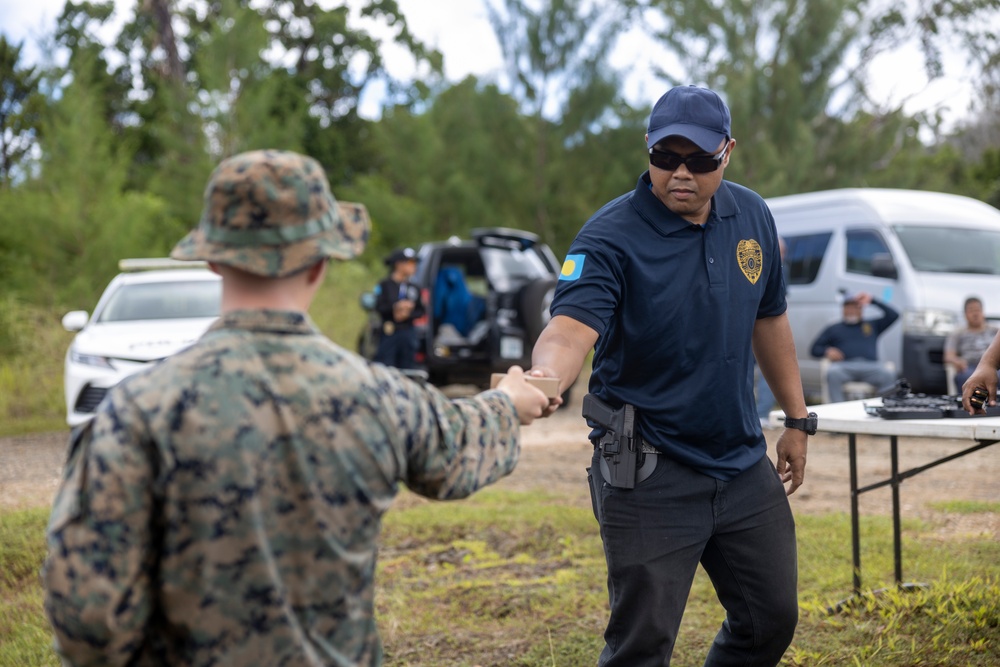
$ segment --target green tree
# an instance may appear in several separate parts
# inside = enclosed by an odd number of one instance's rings
[[[913,12],[908,16],[901,10],[889,13],[891,23],[902,30],[915,26],[925,59],[925,67],[930,78],[938,78],[945,75],[942,53],[944,47],[956,49],[965,55],[967,65],[973,69],[972,75],[980,81],[977,88],[981,102],[987,110],[997,111],[1000,100],[1000,32],[997,28],[1000,23],[1000,0],[942,0],[929,3],[912,3],[906,6]]]
[[[563,159],[568,149],[615,125],[618,120],[613,113],[620,102],[616,74],[606,61],[634,6],[633,2],[595,3],[584,0],[547,0],[536,11],[535,4],[519,0],[500,0],[496,4],[486,1],[489,19],[500,45],[513,95],[520,103],[523,113],[531,120],[530,135],[533,151],[525,165],[532,175],[530,186],[533,200],[532,226],[548,244],[555,244],[559,220],[554,221],[550,194],[560,172],[567,167]]]
[[[983,152],[981,161],[970,170],[973,181],[979,185],[980,189],[976,196],[995,207],[1000,208],[1000,147],[991,147]]]
[[[661,69],[658,73],[672,85],[699,83],[723,92],[732,112],[737,149],[728,177],[744,181],[763,194],[778,194],[813,189],[830,182],[836,176],[831,153],[838,148],[834,141],[842,121],[828,114],[836,93],[855,101],[856,79],[845,77],[844,62],[864,31],[866,0],[767,0],[751,3],[740,0],[679,0],[675,1],[655,0],[650,4],[661,12],[663,27],[654,36],[668,47],[680,62],[679,73]],[[878,147],[869,146],[871,159],[881,159]]]
[[[497,226],[532,229],[537,202],[531,165],[536,151],[533,130],[535,119],[520,114],[518,101],[495,86],[470,77],[435,96],[426,112],[418,113],[404,106],[386,110],[381,121],[373,126],[372,146],[377,160],[370,172],[358,177],[353,185],[337,193],[368,203],[375,226],[370,255],[375,261],[393,246],[458,235],[466,237],[471,228]],[[583,222],[607,200],[633,187],[636,177],[646,168],[642,141],[645,114],[624,106],[615,109],[621,119],[617,125],[567,142],[549,154],[547,200],[554,248],[558,252],[565,250]]]
[[[319,4],[310,0],[281,0],[267,4],[242,0],[176,3],[164,0],[135,3],[132,15],[125,24],[105,60],[119,64],[108,68],[110,78],[128,85],[121,99],[130,120],[124,131],[135,141],[136,157],[131,184],[137,188],[156,186],[173,208],[191,198],[178,195],[191,190],[189,181],[202,179],[205,174],[200,154],[206,155],[209,165],[234,152],[263,147],[301,150],[321,159],[335,185],[346,183],[369,167],[368,123],[357,114],[362,93],[375,84],[383,85],[395,103],[411,103],[426,95],[426,86],[393,81],[387,74],[382,56],[383,42],[368,29],[351,25],[347,2]],[[362,17],[383,21],[393,29],[388,40],[403,47],[431,79],[440,74],[441,54],[425,47],[412,36],[395,0],[371,0],[353,4]],[[82,12],[92,21],[101,21],[104,2],[73,12],[72,29],[61,32],[65,46],[90,46],[91,24],[78,17]],[[178,208],[175,212],[188,216],[191,211]]]
[[[0,210],[0,246],[3,250],[4,284],[12,293],[25,295],[38,304],[92,303],[107,280],[117,272],[117,258],[165,253],[177,236],[163,224],[163,201],[150,195],[125,191],[124,186],[131,158],[128,146],[115,139],[115,130],[104,115],[102,93],[84,76],[77,76],[43,117],[42,125],[45,138],[37,174],[7,196]],[[89,72],[92,65],[83,58],[73,64]]]
[[[112,65],[114,59],[105,43],[103,35],[108,28],[114,14],[114,0],[86,1],[78,3],[66,2],[56,22],[53,48],[64,48],[70,53],[66,70],[55,68],[46,74],[52,79],[49,85],[53,96],[58,96],[58,91],[69,83],[84,80],[98,94],[99,110],[117,131],[130,122],[129,95],[129,81],[125,64]]]
[[[273,68],[261,57],[270,42],[263,15],[237,0],[222,0],[216,5],[219,14],[217,20],[200,25],[201,29],[190,35],[191,69],[196,77],[199,94],[193,102],[198,108],[213,157],[217,160],[253,148],[259,148],[253,138],[258,132],[272,140],[275,120],[269,112],[272,101],[268,95],[271,89],[267,83]],[[284,118],[283,127],[290,128],[290,132],[301,131],[301,117]],[[285,136],[274,148],[298,149],[297,140]]]
[[[19,67],[23,44],[13,45],[4,36],[0,36],[0,189],[9,188],[17,170],[35,145],[40,114],[44,103],[39,91],[39,75],[34,67]]]
[[[377,160],[369,174],[359,177],[357,183],[364,189],[372,216],[380,231],[377,241],[385,249],[398,245],[465,234],[473,227],[504,226],[522,227],[531,211],[529,172],[521,168],[530,151],[526,124],[518,112],[516,102],[493,85],[482,85],[472,76],[435,97],[426,112],[418,114],[403,105],[387,109],[380,123],[373,127],[372,147]]]
[[[733,133],[739,144],[729,175],[769,195],[895,179],[894,187],[915,187],[922,178],[905,170],[884,171],[890,166],[921,157],[926,152],[918,137],[923,129],[939,127],[939,118],[930,113],[908,118],[899,107],[881,109],[869,98],[867,65],[875,55],[897,48],[918,34],[926,56],[924,66],[931,78],[941,74],[939,45],[957,34],[969,41],[962,46],[995,66],[997,0],[972,0],[931,3],[877,3],[870,0],[766,0],[751,3],[740,0],[650,0],[650,10],[660,15],[663,28],[654,34],[678,57],[680,74],[664,70],[659,73],[672,84],[695,82],[723,91],[733,112]]]
[[[203,184],[214,163],[238,151],[267,147],[300,150],[316,156],[326,165],[334,184],[346,183],[369,166],[368,123],[356,114],[362,92],[376,82],[385,83],[397,101],[417,99],[426,93],[422,87],[394,82],[387,75],[381,55],[382,43],[368,31],[350,25],[347,2],[322,6],[310,0],[283,0],[269,4],[235,0],[180,2],[157,0],[137,3],[112,44],[103,43],[115,3],[109,1],[68,3],[59,20],[53,46],[69,50],[71,75],[53,71],[55,91],[82,76],[92,84],[117,140],[127,143],[133,156],[124,188],[153,192],[167,203],[167,216],[173,226],[188,225],[197,218]],[[410,33],[394,0],[369,0],[362,4],[354,3],[364,17],[382,18],[394,28],[389,40],[405,46],[427,73],[440,72],[440,54],[421,45]]]

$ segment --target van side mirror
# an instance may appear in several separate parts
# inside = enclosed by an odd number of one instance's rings
[[[883,278],[898,279],[898,272],[890,253],[877,253],[872,255],[871,262],[871,272],[873,276]]]

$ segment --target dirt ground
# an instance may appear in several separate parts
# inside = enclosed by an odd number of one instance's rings
[[[997,537],[1000,533],[1000,512],[948,513],[934,505],[942,501],[1000,502],[1000,444],[936,466],[904,481],[901,487],[902,517],[928,519],[942,538],[953,535]],[[521,461],[513,474],[499,483],[502,488],[519,489],[544,488],[589,508],[585,468],[589,464],[592,448],[586,438],[588,430],[580,415],[580,391],[572,402],[550,417],[525,428]],[[59,483],[68,435],[67,431],[0,439],[0,509],[49,505]],[[810,439],[805,484],[790,498],[794,512],[812,514],[850,511],[850,489],[846,435],[820,433]],[[962,441],[924,438],[900,438],[900,470],[904,471],[960,451],[973,444]],[[858,437],[859,484],[864,486],[890,477],[889,438]],[[862,515],[891,515],[891,490],[888,486],[861,494],[859,503]],[[773,447],[780,431],[773,428],[765,431],[773,460]]]

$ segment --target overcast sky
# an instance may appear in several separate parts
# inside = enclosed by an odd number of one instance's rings
[[[446,78],[454,83],[470,75],[497,80],[501,70],[501,55],[481,0],[398,0],[399,6],[416,36],[443,52]],[[945,105],[952,110],[945,116],[953,120],[964,116],[970,99],[971,83],[960,76],[966,71],[961,62],[953,59],[945,67],[951,76],[927,86],[918,50],[914,46],[909,49],[874,60],[871,67],[875,98],[888,104],[904,101],[906,110],[911,113]],[[0,31],[15,42],[25,40],[29,58],[40,57],[36,46],[37,38],[50,33],[66,0],[0,0]],[[625,74],[623,93],[633,105],[651,104],[663,91],[664,84],[653,79],[644,63],[651,60],[651,53],[656,47],[644,36],[637,34],[622,42],[611,58],[611,65]],[[387,49],[384,55],[391,74],[402,79],[411,74],[408,58],[401,52]],[[361,110],[368,116],[377,115],[377,101],[370,98]],[[116,0],[120,14],[126,14],[136,0]]]

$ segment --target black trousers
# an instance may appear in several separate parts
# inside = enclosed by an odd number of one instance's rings
[[[391,334],[381,333],[374,361],[402,369],[411,369],[416,368],[415,355],[417,348],[416,331],[410,326],[400,326]]]
[[[774,667],[791,642],[798,619],[796,542],[793,516],[778,473],[767,457],[728,483],[703,475],[660,454],[653,474],[630,491],[606,485],[599,469],[598,449],[589,472],[594,513],[599,522],[607,562],[610,617],[604,636],[606,644],[597,664],[601,667],[661,667],[669,665],[677,634],[697,566],[700,562],[711,579],[727,615],[706,658],[705,667]]]

